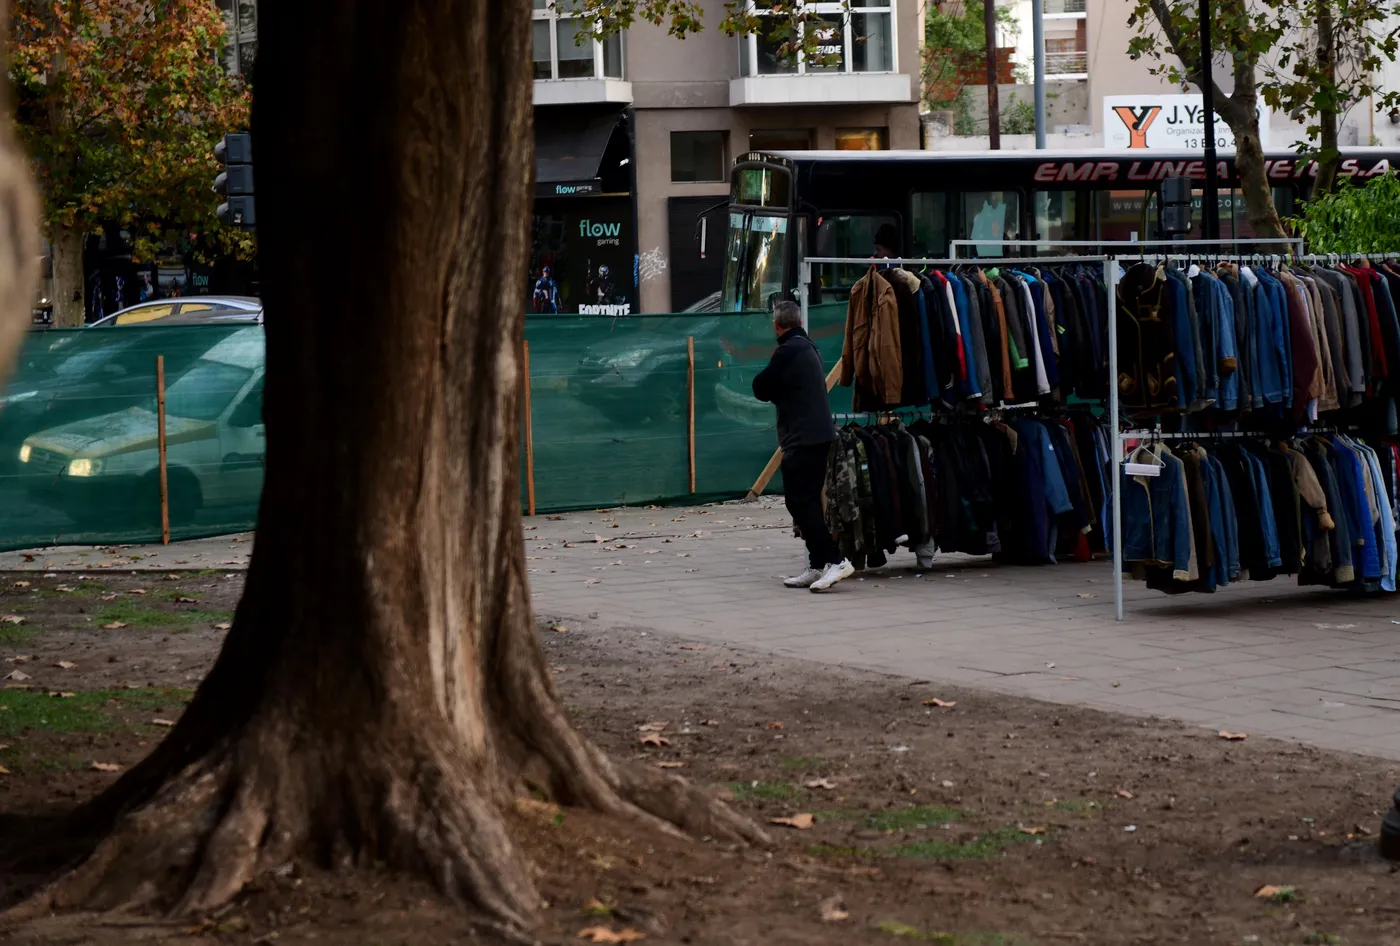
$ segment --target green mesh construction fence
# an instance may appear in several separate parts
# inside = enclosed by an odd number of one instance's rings
[[[161,529],[155,359],[165,356],[168,476],[172,539],[222,534],[249,529],[255,518],[262,482],[264,446],[261,403],[265,351],[261,327],[174,326],[46,331],[28,334],[15,373],[0,399],[0,547],[12,549],[54,544],[109,544],[160,540]]]
[[[13,549],[58,544],[120,544],[157,541],[161,534],[156,402],[156,355],[165,356],[170,514],[173,540],[252,529],[261,489],[265,440],[261,412],[265,346],[261,327],[143,326],[128,328],[57,330],[28,334],[14,375],[0,398],[0,548]],[[745,495],[776,448],[773,408],[752,398],[751,383],[776,346],[767,315],[711,314],[619,317],[531,315],[525,330],[530,345],[535,497],[538,512],[621,505],[722,499]],[[809,326],[828,366],[839,357],[845,313],[844,303],[812,308]],[[687,337],[695,341],[696,493],[689,489]],[[833,392],[833,410],[849,410],[849,390]],[[521,450],[522,497],[526,470]],[[777,477],[768,490],[782,490]]]

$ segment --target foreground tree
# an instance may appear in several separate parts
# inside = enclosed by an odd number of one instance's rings
[[[90,0],[58,3],[48,0],[16,0],[13,20],[10,73],[16,89],[18,129],[38,173],[46,232],[52,245],[54,321],[60,327],[84,324],[83,237],[108,223],[131,232],[138,252],[149,255],[156,244],[198,235],[232,249],[239,238],[218,226],[208,188],[217,170],[212,149],[223,133],[247,126],[249,99],[241,78],[228,76],[224,68],[225,22],[210,0]]]
[[[758,829],[677,777],[608,760],[572,727],[559,702],[533,619],[526,577],[517,474],[523,299],[482,276],[525,271],[532,163],[529,5],[489,0],[281,0],[263,7],[254,116],[267,336],[265,486],[246,589],[219,659],[175,728],[151,755],[69,819],[60,838],[82,862],[17,909],[18,917],[64,908],[146,907],[188,913],[223,905],[257,874],[300,855],[368,863],[378,859],[418,873],[514,927],[530,923],[540,906],[528,865],[502,814],[527,790],[666,830],[759,840]]]

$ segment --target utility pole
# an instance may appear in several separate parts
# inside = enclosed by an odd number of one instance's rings
[[[1045,69],[1045,46],[1043,17],[1045,0],[1032,0],[1033,10],[1034,86],[1035,145],[1037,150],[1044,150],[1046,146]]]
[[[983,0],[986,54],[989,136],[991,150],[1000,150],[1000,122],[996,12],[995,0]]]
[[[1200,0],[1199,6],[1200,34],[1200,69],[1203,101],[1205,184],[1203,197],[1202,234],[1205,240],[1218,240],[1220,232],[1218,195],[1219,189],[1215,125],[1213,69],[1212,61],[1210,0]]]

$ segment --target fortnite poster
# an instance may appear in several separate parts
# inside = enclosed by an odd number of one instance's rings
[[[624,200],[590,199],[537,202],[532,231],[532,261],[527,283],[529,313],[619,316],[635,313],[636,287],[635,254],[630,201]],[[560,205],[563,212],[552,212]]]

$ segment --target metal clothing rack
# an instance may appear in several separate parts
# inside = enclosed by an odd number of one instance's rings
[[[1282,246],[1294,261],[1326,262],[1333,257],[1304,254],[1302,238],[1266,238],[1262,239],[1094,241],[998,240],[955,240],[950,243],[953,258],[894,258],[888,259],[807,257],[800,262],[799,298],[804,328],[808,325],[809,293],[813,265],[930,266],[953,268],[965,265],[1023,267],[1035,265],[1072,263],[1102,266],[1107,295],[1108,355],[1108,408],[1113,461],[1112,522],[1115,616],[1120,622],[1124,616],[1124,595],[1122,545],[1122,510],[1118,474],[1125,460],[1124,443],[1125,438],[1144,439],[1145,433],[1122,431],[1117,387],[1118,367],[1117,292],[1120,263],[1144,262],[1147,256],[1167,257],[1187,255],[1205,248],[1228,248],[1231,252],[1205,254],[1221,262],[1245,263],[1263,261],[1261,253],[1240,250],[1241,244],[1252,247]],[[1096,255],[969,257],[960,255],[960,251],[991,245],[1000,246],[1003,250],[1048,247],[1086,248],[1098,251]],[[1189,434],[1171,439],[1205,439],[1213,435]],[[1165,253],[1143,254],[1146,247],[1164,247]],[[1237,436],[1259,436],[1254,433],[1232,432]],[[1354,258],[1367,254],[1350,254]]]

